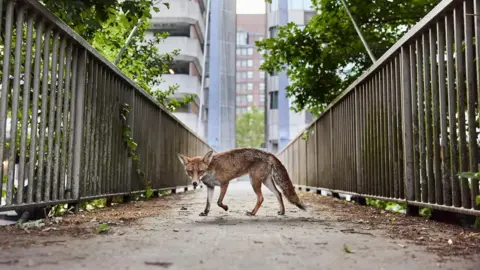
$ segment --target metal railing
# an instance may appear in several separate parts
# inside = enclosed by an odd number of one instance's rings
[[[189,155],[204,155],[210,147],[94,49],[88,43],[35,0],[0,0],[0,35],[0,60],[2,64],[0,106],[0,160],[4,161],[4,170],[0,170],[0,178],[6,181],[0,188],[3,202],[0,206],[0,211],[60,203],[74,203],[84,200],[143,192],[147,187],[156,190],[188,186],[188,179],[177,157],[177,152]],[[128,130],[126,125],[130,126],[131,136],[138,145],[136,151],[140,160],[136,166],[130,155],[124,136]],[[125,105],[131,106],[131,112],[123,120]]]
[[[278,154],[279,158],[284,162],[296,185],[394,201],[405,202],[411,206],[428,207],[480,216],[480,209],[475,201],[479,199],[479,180],[458,177],[458,172],[479,171],[480,151],[479,123],[480,107],[479,97],[480,64],[475,58],[480,56],[480,44],[476,40],[480,38],[480,0],[443,0],[424,18],[407,33],[370,68],[350,86],[328,107],[326,111]]]

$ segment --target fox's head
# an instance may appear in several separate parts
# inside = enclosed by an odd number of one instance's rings
[[[177,154],[180,160],[183,164],[185,168],[186,173],[192,181],[192,185],[195,187],[197,186],[207,170],[213,156],[213,151],[208,151],[204,157],[188,157],[181,154]]]

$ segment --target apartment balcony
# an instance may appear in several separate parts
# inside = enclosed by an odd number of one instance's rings
[[[200,4],[198,2],[186,0],[177,0],[173,1],[169,1],[170,9],[161,8],[159,12],[152,11],[151,27],[152,29],[175,28],[174,26],[178,24],[184,24],[195,25],[199,32],[200,38],[202,40],[204,40],[205,32],[205,25],[206,23],[202,15]]]
[[[203,70],[203,57],[204,57],[199,40],[186,37],[169,37],[164,41],[157,45],[160,53],[170,53],[176,49],[180,50],[179,55],[174,58],[177,61],[182,61],[193,62],[198,70],[199,74],[202,74]]]
[[[168,86],[177,84],[180,86],[174,96],[182,96],[186,94],[195,94],[200,96],[200,90],[201,86],[200,82],[196,76],[192,76],[185,74],[166,74],[161,76],[165,81],[157,87],[153,88],[156,90],[164,90],[168,88]]]

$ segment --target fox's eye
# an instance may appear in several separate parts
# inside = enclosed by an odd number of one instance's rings
[[[204,171],[203,170],[199,170],[198,172],[199,174],[203,174]]]

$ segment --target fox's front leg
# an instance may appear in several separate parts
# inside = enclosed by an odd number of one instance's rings
[[[207,201],[206,206],[204,212],[200,213],[200,216],[207,216],[209,212],[210,208],[210,206],[212,199],[214,191],[214,187],[207,187]]]
[[[226,211],[228,211],[228,206],[224,204],[223,205],[223,200],[225,196],[228,186],[229,183],[227,181],[226,183],[222,183],[221,186],[220,194],[217,203],[217,205]]]

